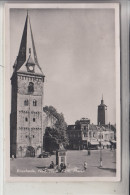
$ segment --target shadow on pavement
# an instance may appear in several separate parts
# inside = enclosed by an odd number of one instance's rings
[[[35,168],[42,169],[49,169],[49,167],[45,166],[41,166],[43,167],[37,167]]]
[[[99,168],[100,167],[96,165],[92,165],[91,167],[95,167]]]
[[[109,171],[114,172],[116,172],[116,169],[112,168],[108,168],[98,167],[100,169]]]

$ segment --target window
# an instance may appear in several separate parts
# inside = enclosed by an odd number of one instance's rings
[[[25,119],[26,123],[28,120],[27,116]]]
[[[34,139],[34,134],[33,137]]]
[[[30,93],[34,92],[34,83],[30,82],[29,81],[28,90],[29,94]]]
[[[24,105],[27,106],[28,106],[28,102],[27,98],[24,102]]]
[[[64,157],[61,157],[61,163],[64,163],[65,159]]]
[[[33,106],[37,106],[37,101],[35,100],[33,100]]]
[[[27,138],[27,134],[25,137]]]
[[[35,122],[35,118],[33,118],[33,122]]]

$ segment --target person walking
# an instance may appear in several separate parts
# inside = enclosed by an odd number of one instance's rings
[[[87,168],[87,162],[85,160],[84,165],[84,170],[88,169]]]

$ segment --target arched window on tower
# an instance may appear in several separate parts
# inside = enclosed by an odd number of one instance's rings
[[[24,102],[24,105],[27,106],[28,106],[28,102],[27,98]]]
[[[34,91],[34,83],[30,82],[29,81],[28,90],[29,93],[33,93]]]
[[[37,106],[37,101],[35,100],[33,100],[33,106]]]

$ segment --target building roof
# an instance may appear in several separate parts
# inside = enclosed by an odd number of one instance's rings
[[[107,107],[104,103],[103,96],[102,94],[102,98],[101,103],[98,107],[102,106]]]
[[[73,131],[78,130],[82,130],[78,128],[77,125],[68,125],[67,130],[75,130]]]
[[[36,65],[35,66],[35,73],[41,74],[43,77],[44,75],[40,66],[38,62],[38,60],[35,46],[32,30],[31,24],[28,13],[27,14],[24,27],[21,41],[19,50],[18,55],[15,62],[13,67],[14,69],[14,73],[16,72],[23,71],[24,73],[25,69],[27,73],[26,67],[22,70],[21,71],[22,66],[25,66],[27,62],[28,63]]]
[[[93,124],[90,124],[89,127],[90,130],[97,130],[97,126]]]
[[[79,120],[82,121],[91,120],[89,119],[84,117]]]
[[[27,61],[27,64],[35,64],[34,60],[33,60],[31,55],[29,55],[29,57]]]

